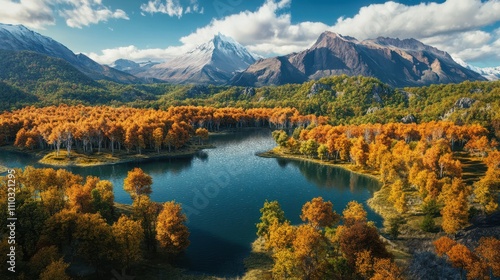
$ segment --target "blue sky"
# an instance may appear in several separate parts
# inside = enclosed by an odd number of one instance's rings
[[[483,67],[500,65],[500,0],[460,0],[420,1],[410,0],[397,2],[353,0],[349,1],[327,0],[135,0],[128,1],[117,0],[0,0],[0,6],[4,8],[0,12],[0,22],[22,24],[62,43],[77,53],[82,52],[101,63],[110,63],[119,58],[126,58],[138,61],[153,60],[158,61],[167,60],[208,40],[219,32],[234,38],[253,52],[265,56],[279,55],[302,50],[310,46],[321,33],[327,30],[355,37],[361,40],[380,36],[406,38],[415,38],[443,50],[473,65]]]

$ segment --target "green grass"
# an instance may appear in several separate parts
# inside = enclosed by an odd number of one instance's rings
[[[252,249],[250,254],[244,261],[246,272],[242,279],[245,280],[272,280],[272,275],[271,271],[274,263],[271,254],[265,247],[264,241],[261,237],[252,243]]]
[[[112,164],[135,161],[141,161],[162,158],[172,158],[190,156],[200,150],[214,147],[211,145],[190,145],[175,151],[169,152],[166,150],[162,150],[159,152],[146,150],[139,154],[134,151],[128,153],[124,150],[118,151],[117,149],[112,155],[111,151],[95,152],[91,154],[87,154],[72,150],[68,157],[66,150],[61,150],[58,156],[56,151],[45,153],[39,162],[43,164],[58,166],[90,166]]]

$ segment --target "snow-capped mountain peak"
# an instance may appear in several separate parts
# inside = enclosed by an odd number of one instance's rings
[[[256,58],[243,46],[231,38],[220,33],[218,33],[209,41],[199,45],[190,51],[171,60],[161,64],[155,65],[143,73],[136,74],[143,77],[152,77],[176,83],[226,83],[236,72],[245,70],[249,66],[256,61]]]
[[[215,49],[223,51],[232,51],[242,57],[248,56],[252,56],[245,47],[230,37],[224,35],[220,33],[219,33],[210,41],[212,41],[215,48]]]
[[[209,41],[199,45],[192,50],[186,53],[191,55],[200,53],[204,54],[209,53],[213,54],[214,53],[219,52],[223,53],[228,56],[237,56],[245,60],[256,60],[255,56],[248,51],[245,47],[236,41],[232,38],[224,35],[219,32]]]
[[[74,53],[63,45],[52,39],[31,30],[22,25],[4,24],[0,23],[0,49],[19,51],[20,50],[26,50],[33,51],[52,56],[61,58],[71,62],[75,62],[76,58]]]
[[[49,37],[44,36],[21,25],[4,24],[0,22],[0,49],[11,51],[31,51],[48,56],[62,59],[69,63],[82,73],[93,79],[106,79],[128,83],[140,81],[137,78],[125,73],[114,70],[116,69],[109,70],[108,67],[101,65],[82,54],[76,54],[65,46]]]
[[[487,79],[492,81],[496,80],[500,80],[500,66],[494,67],[488,67],[482,68],[471,65],[459,58],[455,57],[453,59],[460,65],[466,68],[478,73]]]

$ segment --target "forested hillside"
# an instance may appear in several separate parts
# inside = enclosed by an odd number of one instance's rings
[[[336,76],[303,83],[255,88],[247,87],[155,84],[133,85],[124,85],[106,81],[93,82],[82,75],[74,75],[71,65],[61,65],[67,68],[59,68],[56,76],[46,75],[41,78],[35,73],[22,78],[27,81],[22,83],[16,76],[2,77],[3,82],[0,93],[10,101],[16,95],[16,101],[1,103],[0,110],[16,109],[27,105],[44,106],[61,104],[106,105],[119,106],[124,105],[141,108],[167,109],[171,106],[188,105],[202,106],[255,108],[260,107],[294,107],[304,114],[328,116],[332,124],[386,123],[387,122],[414,121],[418,122],[443,119],[464,123],[479,122],[484,125],[489,126],[492,119],[499,119],[500,105],[496,102],[500,97],[500,82],[464,82],[460,84],[434,85],[427,87],[396,89],[382,83],[374,78],[360,77]],[[24,68],[44,66],[43,60],[35,60],[36,64],[25,62]],[[0,60],[7,68],[9,60],[5,52],[6,59]],[[35,54],[25,53],[27,62]]]

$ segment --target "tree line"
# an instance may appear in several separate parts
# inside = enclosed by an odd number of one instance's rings
[[[407,273],[394,260],[394,256],[390,253],[373,222],[368,221],[366,212],[360,203],[353,201],[349,202],[341,215],[334,211],[332,202],[324,200],[319,196],[303,204],[300,217],[303,223],[298,225],[291,225],[278,201],[265,201],[263,206],[260,210],[261,215],[260,220],[256,225],[259,238],[257,241],[264,245],[264,252],[270,255],[273,261],[272,268],[260,276],[272,279],[349,279],[394,280],[406,279]],[[459,269],[461,279],[466,275],[468,279],[488,279],[492,276],[500,277],[500,240],[494,237],[482,237],[474,250],[446,236],[443,236],[433,242],[436,255],[444,258],[454,267]]]
[[[393,279],[403,279],[401,269],[393,262],[393,257],[386,248],[374,224],[367,220],[367,214],[362,205],[354,201],[349,202],[341,216],[333,210],[333,204],[329,201],[325,201],[320,196],[305,203],[302,208],[301,218],[304,223],[294,226],[286,219],[285,214],[277,201],[266,201],[260,211],[262,215],[257,226],[257,234],[264,243],[267,251],[273,257],[273,266],[271,272],[272,279]]]
[[[399,122],[404,117],[411,114],[420,122],[444,119],[459,123],[479,123],[491,129],[492,122],[500,120],[499,111],[500,81],[478,82],[465,81],[459,84],[449,84],[399,89],[392,88],[374,78],[358,76],[352,77],[345,75],[327,77],[314,81],[308,81],[301,84],[292,84],[251,88],[229,86],[153,84],[125,85],[107,81],[92,81],[84,76],[65,71],[57,72],[40,60],[33,64],[33,56],[25,60],[24,71],[10,71],[11,76],[0,77],[0,97],[7,102],[0,103],[0,111],[17,109],[26,106],[48,106],[63,103],[70,104],[127,106],[141,108],[167,109],[172,106],[200,106],[256,108],[294,107],[303,115],[312,114],[328,116],[332,124],[350,124]],[[466,97],[472,102],[467,106],[456,106],[457,102]],[[3,55],[6,59],[1,59],[0,63],[10,60],[9,55]],[[23,76],[18,73],[29,73]],[[38,63],[40,67],[32,66]]]
[[[273,136],[282,151],[325,161],[351,163],[361,170],[377,173],[384,185],[381,191],[388,194],[388,199],[398,214],[416,211],[428,215],[426,223],[431,223],[426,228],[433,228],[433,217],[441,212],[443,229],[448,233],[454,233],[468,224],[471,202],[476,202],[476,207],[487,213],[493,213],[498,207],[498,192],[500,184],[500,153],[497,149],[498,143],[495,138],[490,139],[488,130],[479,125],[466,125],[460,126],[450,122],[429,122],[420,124],[404,124],[400,123],[336,126],[326,125],[314,126],[304,129],[300,127],[295,129],[291,135],[283,130],[274,131]],[[483,158],[488,169],[485,176],[472,185],[467,185],[462,178],[462,165],[453,152],[459,150]]]
[[[188,144],[193,137],[198,138],[200,142],[208,137],[208,131],[218,131],[222,129],[236,129],[244,127],[257,127],[290,128],[298,125],[305,126],[312,123],[319,124],[326,123],[327,118],[310,115],[302,115],[294,108],[255,108],[251,109],[202,107],[189,106],[171,107],[167,110],[139,109],[123,107],[97,106],[98,107],[60,105],[40,108],[28,107],[11,112],[5,112],[0,115],[0,144],[7,144],[12,143],[17,147],[29,149],[53,149],[59,154],[61,148],[66,149],[68,156],[74,147],[86,153],[101,152],[103,148],[113,152],[124,149],[129,153],[133,151],[140,154],[146,149],[159,151],[163,149],[178,149]]]
[[[16,258],[17,276],[11,279],[69,279],[67,268],[73,263],[78,267],[85,267],[100,279],[113,268],[117,269],[121,268],[125,271],[132,269],[143,260],[153,256],[156,252],[173,258],[189,246],[189,230],[185,224],[187,220],[180,204],[173,201],[162,203],[150,201],[152,178],[138,167],[130,171],[124,181],[124,189],[133,197],[133,203],[130,211],[118,210],[115,206],[112,182],[92,176],[84,178],[63,169],[35,168],[29,166],[24,169],[15,169],[16,183],[16,215],[18,222],[16,229]],[[0,178],[1,218],[7,219],[7,176]],[[9,247],[7,228],[0,229],[1,237],[0,247],[4,253]],[[7,270],[6,254],[2,256],[1,275],[7,279],[12,276]]]

